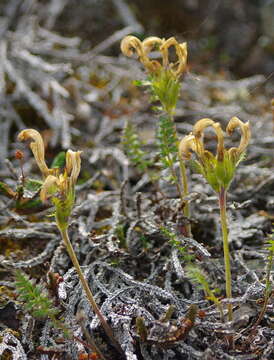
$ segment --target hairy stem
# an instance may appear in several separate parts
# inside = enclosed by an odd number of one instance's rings
[[[222,231],[223,241],[224,260],[225,264],[225,268],[226,288],[226,297],[228,298],[232,298],[231,279],[230,255],[229,253],[228,232],[227,218],[226,207],[226,189],[222,188],[221,189],[219,193],[219,200],[220,214]],[[232,312],[232,305],[228,303],[228,317],[229,321],[232,321],[233,317]]]
[[[66,247],[68,253],[75,269],[76,270],[83,288],[90,303],[93,310],[98,317],[106,333],[117,350],[121,353],[123,352],[119,344],[115,339],[112,330],[106,321],[104,317],[96,303],[92,293],[82,271],[72,245],[68,236],[67,227],[59,227],[57,224]]]

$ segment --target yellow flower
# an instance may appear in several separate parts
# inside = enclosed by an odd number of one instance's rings
[[[153,36],[140,41],[137,37],[129,35],[124,38],[121,43],[121,50],[124,55],[131,57],[134,51],[136,52],[141,62],[149,73],[159,73],[161,70],[170,71],[174,78],[179,78],[186,68],[187,58],[187,45],[185,42],[180,44],[174,37],[172,37],[166,40]],[[162,58],[162,62],[155,60],[151,60],[149,57],[149,53],[156,49],[161,53]],[[174,45],[177,57],[177,62],[174,64],[169,61],[169,48]]]
[[[228,135],[231,135],[237,127],[239,127],[241,131],[241,138],[239,146],[236,148],[234,147],[228,150],[230,157],[239,157],[246,149],[249,143],[251,137],[251,133],[249,123],[250,122],[244,123],[238,118],[236,117],[232,117],[227,126],[226,131]]]
[[[49,175],[45,180],[41,188],[40,195],[41,200],[46,201],[49,196],[54,195],[54,193],[58,192],[61,199],[64,199],[72,193],[74,194],[74,188],[76,184],[80,171],[81,167],[81,160],[80,156],[82,151],[76,151],[68,150],[66,154],[66,164],[65,169],[63,174]]]
[[[224,134],[219,123],[207,118],[197,121],[193,128],[193,132],[182,139],[179,145],[179,155],[182,160],[189,160],[191,157],[191,151],[197,155],[197,161],[194,162],[198,171],[203,175],[215,191],[219,192],[221,188],[228,188],[234,176],[236,168],[241,160],[250,140],[251,134],[249,124],[249,122],[244,123],[236,117],[233,117],[229,122],[226,129],[227,134],[231,135],[238,126],[241,130],[241,139],[238,147],[233,147],[228,150],[224,148]],[[217,147],[216,156],[204,148],[203,136],[204,132],[207,127],[212,127],[216,133],[217,139]]]
[[[173,37],[172,37],[167,40],[163,42],[162,47],[161,45],[160,50],[162,54],[163,64],[163,68],[171,71],[171,72],[175,78],[180,78],[181,74],[185,72],[186,68],[187,58],[187,46],[186,42],[179,44],[175,38]],[[174,45],[178,60],[175,64],[169,62],[169,48]]]
[[[194,135],[191,132],[190,134],[184,137],[181,141],[179,145],[179,156],[184,160],[190,160],[191,158],[191,154],[190,150],[194,152],[197,152],[196,140]]]
[[[76,183],[81,169],[81,159],[80,154],[81,156],[82,151],[76,151],[68,150],[66,154],[66,171],[68,175],[70,183],[70,186],[75,186]]]
[[[46,166],[44,155],[45,155],[44,144],[43,140],[39,132],[33,129],[27,129],[20,132],[17,138],[22,141],[30,139],[35,140],[29,144],[34,156],[37,164],[40,169],[45,180],[44,181],[40,193],[40,197],[42,201],[46,201],[49,196],[54,195],[57,191],[62,199],[66,198],[70,192],[74,192],[74,188],[81,169],[81,151],[76,151],[68,150],[66,154],[66,164],[63,175],[62,173],[61,175],[59,169],[50,169]]]
[[[37,130],[33,129],[26,129],[22,131],[21,131],[18,136],[18,140],[23,141],[25,141],[31,139],[34,141],[30,143],[30,147],[32,151],[35,158],[37,164],[44,177],[46,177],[53,172],[53,170],[48,168],[45,161],[45,149],[43,140],[40,134]]]

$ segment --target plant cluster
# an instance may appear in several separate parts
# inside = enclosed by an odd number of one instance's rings
[[[68,235],[69,220],[75,199],[75,187],[81,168],[81,152],[69,150],[66,153],[66,163],[63,173],[60,172],[60,168],[55,168],[49,169],[45,161],[45,149],[43,140],[39,132],[33,129],[27,129],[20,132],[17,138],[22,141],[31,139],[30,147],[43,177],[43,181],[40,191],[40,198],[44,203],[49,197],[55,209],[55,214],[56,224],[60,232],[62,239],[88,299],[93,310],[98,317],[106,333],[117,350],[121,352],[120,346],[114,337],[112,330],[106,321],[97,304],[91,291],[88,283],[83,273]]]
[[[193,127],[193,132],[183,138],[179,145],[179,155],[183,161],[191,159],[191,150],[196,154],[197,158],[194,162],[196,170],[203,175],[214,191],[218,194],[223,238],[223,247],[225,264],[226,282],[226,294],[228,298],[232,298],[230,260],[228,236],[228,230],[226,210],[226,203],[227,191],[234,176],[237,167],[244,157],[244,153],[250,139],[250,132],[249,123],[244,123],[234,116],[229,122],[226,131],[230,136],[236,127],[240,127],[242,134],[239,147],[226,150],[224,146],[224,135],[220,125],[209,118],[199,120]],[[208,127],[213,127],[217,136],[217,147],[216,156],[204,148],[203,137],[204,130]],[[229,320],[232,320],[232,306],[228,304]]]
[[[161,103],[158,135],[159,147],[159,155],[163,168],[170,168],[170,175],[168,180],[175,184],[183,206],[185,216],[190,217],[189,203],[185,200],[188,194],[188,185],[185,162],[191,159],[191,152],[195,153],[197,159],[192,162],[197,172],[203,175],[206,180],[219,197],[220,216],[222,228],[226,281],[226,297],[232,299],[230,256],[229,252],[228,229],[226,210],[226,203],[227,191],[234,177],[237,166],[243,159],[251,136],[249,123],[244,123],[236,117],[232,118],[227,125],[226,132],[230,136],[237,127],[241,129],[241,141],[237,148],[233,147],[228,150],[224,148],[224,134],[220,124],[208,118],[202,119],[196,122],[191,133],[178,142],[178,137],[173,117],[179,95],[180,86],[179,78],[186,69],[187,49],[186,43],[179,44],[174,37],[167,40],[154,37],[150,37],[142,41],[133,36],[126,36],[121,43],[121,50],[127,56],[132,56],[134,50],[148,73],[148,80],[143,83],[150,87],[153,98]],[[204,148],[204,130],[209,127],[213,127],[217,137],[217,145],[216,156]],[[216,304],[220,311],[222,319],[225,317],[219,301],[206,283],[203,275],[192,268],[190,272],[204,288],[205,292]],[[158,50],[162,58],[162,62],[150,59],[148,54],[154,49]],[[169,50],[171,46],[175,47],[177,59],[176,64],[169,62]],[[177,161],[179,161],[181,177],[181,185],[175,169]],[[228,304],[228,319],[232,321],[232,305]],[[185,233],[190,237],[192,232],[189,224]]]
[[[185,199],[188,194],[188,189],[185,163],[180,161],[180,178],[177,174],[175,165],[178,160],[178,137],[174,119],[174,114],[179,96],[180,90],[180,78],[186,70],[187,58],[187,43],[180,43],[173,37],[166,40],[156,37],[148,37],[141,42],[136,36],[126,36],[121,43],[121,50],[124,55],[132,57],[134,50],[137,54],[140,61],[144,66],[148,74],[148,79],[139,84],[148,87],[152,95],[151,100],[160,102],[160,107],[155,108],[159,111],[159,123],[156,137],[158,138],[159,158],[163,170],[168,168],[170,175],[165,179],[175,184],[178,194],[180,197],[184,214],[188,219],[190,215],[189,204]],[[150,58],[150,54],[154,49],[160,53],[161,61],[155,60]],[[175,48],[177,59],[175,62],[170,61],[170,54],[172,46]],[[191,233],[190,226],[186,225],[186,233],[189,237]]]
[[[193,130],[180,141],[174,119],[177,103],[180,93],[180,78],[186,70],[187,50],[186,42],[181,44],[173,37],[167,40],[156,37],[150,37],[142,41],[133,36],[128,36],[121,42],[121,50],[127,56],[132,56],[135,51],[148,74],[148,79],[141,84],[148,87],[152,96],[151,101],[159,101],[159,122],[157,131],[158,155],[162,170],[169,170],[169,176],[164,179],[176,186],[183,214],[188,221],[182,232],[188,240],[191,240],[190,212],[187,170],[188,161],[202,175],[214,191],[218,195],[222,233],[225,270],[226,296],[228,300],[232,299],[231,273],[229,243],[229,230],[226,211],[227,205],[227,193],[238,166],[243,159],[251,136],[249,123],[244,123],[235,116],[230,120],[226,128],[226,134],[230,136],[238,127],[242,133],[239,146],[226,149],[224,145],[224,133],[219,123],[209,118],[198,120],[193,127]],[[89,285],[84,275],[68,235],[71,214],[75,201],[75,188],[81,169],[81,151],[69,150],[56,158],[50,169],[45,160],[45,148],[43,140],[39,132],[33,129],[25,129],[19,133],[18,140],[23,141],[30,140],[30,147],[42,175],[42,180],[35,183],[23,177],[24,187],[14,192],[5,183],[0,183],[0,191],[8,197],[24,200],[24,188],[36,189],[37,196],[34,200],[44,205],[51,204],[54,208],[54,216],[64,244],[92,309],[99,319],[105,332],[114,346],[121,355],[123,352],[110,327],[95,300]],[[207,278],[207,274],[200,269],[195,262],[195,258],[186,246],[182,246],[175,233],[161,225],[160,231],[179,252],[180,258],[185,264],[187,277],[204,291],[206,298],[214,303],[219,311],[222,322],[233,320],[233,305],[228,301],[227,314],[220,299],[217,295],[218,289],[213,288]],[[68,329],[57,319],[58,311],[46,294],[23,274],[16,273],[16,286],[21,300],[26,303],[26,308],[35,318],[48,317],[53,325],[66,333]],[[127,156],[139,171],[146,172],[154,165],[147,152],[142,149],[142,143],[133,125],[129,122],[125,125],[122,141]],[[189,312],[175,331],[170,325],[168,334],[157,342],[165,345],[184,338],[193,326],[197,315],[197,308],[191,304]],[[262,320],[272,291],[271,274],[274,258],[274,243],[272,235],[268,247],[268,261],[264,299],[264,305],[255,326]],[[211,128],[215,131],[217,139],[216,155],[207,150],[204,143],[204,133],[207,128]],[[136,320],[137,333],[142,341],[156,343],[149,336],[149,332],[142,317],[138,316]],[[121,243],[126,243],[126,228],[120,223],[115,232]],[[175,47],[177,62],[171,62],[169,58],[170,47]],[[162,60],[160,61],[151,58],[150,53],[155,50],[159,52]],[[164,320],[159,321],[168,324],[172,314],[168,313]]]

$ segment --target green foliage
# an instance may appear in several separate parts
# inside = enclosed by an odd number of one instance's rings
[[[205,294],[207,299],[211,301],[216,305],[220,312],[221,318],[223,321],[224,317],[224,316],[221,302],[215,294],[219,292],[219,289],[212,289],[208,281],[206,276],[201,269],[194,265],[188,265],[186,270],[187,274],[187,276],[191,281],[199,286],[203,290]]]
[[[147,159],[148,155],[149,154],[144,151],[141,148],[143,144],[137,135],[135,127],[129,122],[126,122],[123,133],[122,138],[122,142],[124,149],[125,153],[132,163],[134,165],[141,171],[143,172],[147,170],[147,168],[151,165],[151,161]]]
[[[25,199],[18,199],[15,204],[15,210],[23,214],[26,213],[30,213],[44,209],[43,204],[40,199],[40,198],[35,197],[37,198]]]
[[[146,341],[148,336],[147,329],[145,325],[145,322],[143,317],[137,317],[136,320],[136,331],[142,341]]]
[[[149,239],[146,235],[142,234],[141,233],[139,240],[140,238],[141,245],[142,243],[142,248],[146,250],[150,247],[150,244]]]
[[[151,75],[145,80],[138,80],[134,81],[135,86],[140,86],[149,87],[151,94],[151,102],[158,101],[161,103],[161,107],[157,110],[161,110],[171,115],[174,111],[176,107],[179,96],[180,89],[181,85],[179,80],[169,71],[163,70],[159,73]]]
[[[174,169],[175,164],[178,158],[178,152],[177,148],[178,142],[177,135],[175,127],[173,120],[170,116],[160,116],[159,123],[158,133],[157,135],[159,151],[159,158],[163,169]],[[178,180],[173,170],[171,174],[166,180],[170,181],[177,184]]]
[[[0,195],[3,195],[9,198],[14,198],[16,194],[8,185],[3,182],[0,181]]]
[[[212,296],[216,291],[216,289],[212,290],[211,289],[211,288],[204,272],[196,266],[194,265],[192,265],[187,267],[187,276],[190,280],[196,284],[202,289],[203,289],[208,299],[213,300],[210,298],[214,296]]]
[[[34,179],[26,179],[26,181],[24,183],[24,188],[27,190],[34,192],[36,192],[40,190],[43,183],[42,181]]]
[[[20,214],[28,214],[43,210],[45,207],[38,196],[37,197],[37,192],[40,188],[42,184],[40,181],[31,179],[25,179],[24,185],[18,185],[15,192],[9,186],[2,182],[0,182],[0,194],[14,200],[12,207],[14,211]],[[23,195],[26,189],[33,194],[28,194],[28,197]]]
[[[144,87],[149,86],[149,87],[151,86],[151,82],[148,78],[147,80],[135,80],[133,81],[133,85],[134,85],[138,87]]]
[[[205,152],[205,155],[202,159],[191,161],[192,166],[195,171],[203,175],[203,176],[207,181],[214,191],[216,191],[218,194],[223,187],[226,191],[228,189],[233,179],[235,174],[236,168],[240,162],[244,159],[245,155],[242,154],[236,163],[229,157],[228,152],[224,152],[224,157],[222,161],[218,160],[215,156],[209,156],[210,152]]]
[[[24,303],[25,310],[30,313],[33,317],[39,319],[39,320],[49,318],[53,327],[61,330],[66,337],[72,337],[71,332],[67,326],[61,321],[57,319],[57,316],[60,311],[59,309],[55,307],[52,301],[48,296],[45,290],[42,289],[41,286],[36,285],[29,279],[27,275],[22,272],[18,270],[15,273],[15,282],[16,290],[19,295],[19,299]]]
[[[23,184],[18,186],[16,190],[15,205],[15,209],[18,213],[22,214],[35,213],[35,212],[43,210],[45,207],[38,195],[38,191],[39,191],[42,185],[42,182],[38,180],[32,179],[26,179]],[[25,197],[25,192],[31,195],[33,196],[31,196]]]
[[[51,300],[47,296],[40,286],[34,285],[26,275],[20,271],[16,271],[15,275],[16,283],[15,281],[16,289],[17,293],[18,291],[19,296],[19,300],[23,301],[25,305],[25,309],[34,317],[40,319],[50,317],[48,318],[53,318],[58,314],[59,310],[55,308]]]
[[[274,230],[273,228],[272,233],[267,241],[267,245],[266,245],[268,252],[267,260],[266,281],[265,298],[268,299],[271,293],[273,288],[273,284],[270,277],[272,269],[273,269],[274,257]]]
[[[75,199],[75,192],[71,190],[66,194],[66,195],[64,199],[56,197],[52,197],[52,199],[51,200],[55,207],[55,212],[56,222],[59,229],[65,229],[68,227],[69,219],[74,203]]]
[[[174,77],[170,71],[164,70],[158,74],[150,77],[150,83],[152,95],[152,101],[160,101],[162,108],[166,113],[171,114],[174,112],[178,100],[180,89],[180,84],[179,80]]]
[[[196,319],[198,310],[198,306],[195,304],[191,304],[189,308],[188,309],[186,316],[186,319],[188,319],[194,324]]]
[[[178,240],[176,234],[171,231],[165,227],[161,225],[160,229],[162,233],[169,241],[172,246],[177,249],[182,260],[187,263],[192,262],[190,261],[194,260],[194,255],[188,253],[188,248],[184,246],[182,246],[181,242]]]
[[[119,224],[116,226],[115,233],[118,239],[120,247],[123,248],[127,248],[126,237],[126,225],[124,224]]]
[[[63,150],[62,152],[59,152],[55,158],[54,158],[52,163],[51,166],[52,170],[54,168],[63,168],[65,166],[66,162],[66,154]]]

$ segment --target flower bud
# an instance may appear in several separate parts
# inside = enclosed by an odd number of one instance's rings
[[[47,166],[45,162],[45,156],[44,143],[42,138],[39,132],[34,129],[25,129],[19,133],[18,138],[21,141],[25,141],[29,139],[30,139],[34,141],[30,143],[30,147],[32,151],[35,158],[37,164],[44,177],[48,176],[51,172],[51,171]]]
[[[190,150],[194,151],[195,153],[196,149],[195,136],[191,134],[190,134],[186,136],[180,141],[179,148],[179,157],[180,157],[184,160],[190,160],[191,156],[191,154]]]
[[[80,156],[82,152],[80,151],[76,151],[68,150],[66,154],[66,168],[67,174],[70,180],[71,186],[73,186],[76,184],[81,168],[81,158]]]
[[[53,194],[57,189],[57,188],[60,184],[58,179],[56,176],[50,175],[45,179],[45,180],[41,188],[40,193],[40,198],[42,202],[45,202],[49,196]]]
[[[249,123],[244,123],[234,116],[229,122],[226,131],[230,136],[236,128],[240,127],[242,135],[239,147],[234,147],[228,150],[225,149],[224,144],[224,134],[219,123],[217,123],[210,119],[206,118],[197,121],[193,128],[193,133],[191,133],[181,140],[179,147],[179,154],[183,160],[188,160],[191,156],[190,150],[196,153],[197,159],[195,162],[196,168],[205,178],[207,181],[216,192],[220,192],[222,188],[227,190],[234,176],[236,168],[242,159],[241,156],[245,150],[249,142],[251,134],[250,133]],[[204,128],[212,126],[216,133],[217,137],[217,152],[216,156],[212,153],[204,148],[203,139]]]
[[[248,145],[251,137],[251,133],[250,129],[249,122],[243,123],[239,118],[235,117],[231,118],[227,126],[226,131],[228,135],[232,135],[232,134],[237,127],[239,127],[241,131],[241,138],[239,146],[235,148],[230,149],[230,152],[232,152],[232,149],[235,149],[235,153],[240,157],[240,155],[244,152]]]
[[[131,57],[132,56],[134,52],[133,50],[135,50],[140,58],[143,54],[143,47],[142,43],[137,37],[129,35],[130,36],[126,36],[121,42],[121,50],[123,54],[129,57]]]

